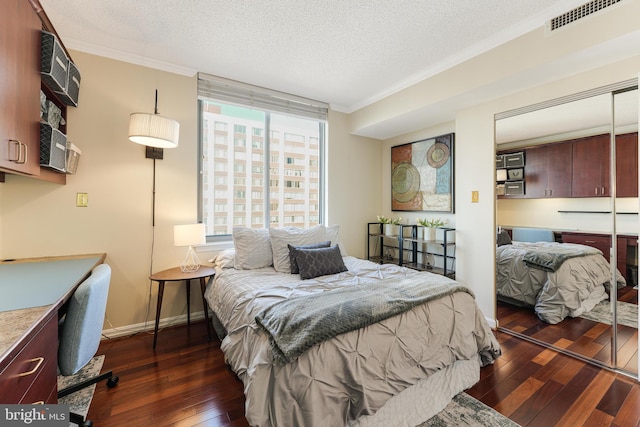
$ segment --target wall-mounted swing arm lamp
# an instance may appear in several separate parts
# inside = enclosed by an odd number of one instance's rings
[[[158,93],[156,89],[155,96],[155,105],[154,114],[146,113],[133,113],[130,115],[129,132],[129,139],[133,142],[150,147],[165,148],[174,148],[178,146],[179,142],[179,123],[175,120],[159,115],[157,107],[158,99]]]
[[[155,226],[155,159],[163,159],[163,148],[176,148],[179,143],[179,130],[180,126],[177,121],[158,114],[158,92],[156,88],[155,93],[155,106],[153,114],[145,113],[134,113],[130,114],[129,130],[128,135],[130,141],[146,146],[146,158],[153,158],[153,186],[152,193],[153,197],[152,208],[152,225]]]

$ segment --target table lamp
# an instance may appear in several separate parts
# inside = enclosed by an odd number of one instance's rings
[[[201,245],[206,243],[206,236],[205,225],[201,223],[196,224],[178,225],[174,225],[174,246],[188,246],[187,254],[180,265],[181,270],[184,272],[190,272],[197,271],[200,265],[200,261],[192,245]]]

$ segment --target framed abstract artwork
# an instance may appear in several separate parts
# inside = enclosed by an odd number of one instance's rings
[[[454,133],[451,133],[431,138],[391,147],[391,206],[393,211],[415,211],[454,212]]]

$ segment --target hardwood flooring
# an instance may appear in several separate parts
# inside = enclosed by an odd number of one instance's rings
[[[248,426],[244,416],[244,400],[242,384],[226,365],[217,338],[208,343],[204,322],[163,329],[159,334],[156,352],[152,350],[153,334],[143,333],[125,338],[103,341],[97,353],[106,355],[103,369],[111,369],[121,378],[117,387],[109,390],[104,383],[98,385],[88,415],[96,427],[126,426],[208,426]],[[618,374],[588,364],[501,332],[495,332],[504,353],[494,364],[481,369],[481,379],[468,393],[524,426],[607,426],[640,427],[640,383]]]
[[[500,327],[570,351],[591,359],[591,358],[607,366],[611,366],[611,326],[581,318],[567,318],[558,324],[552,325],[540,320],[531,308],[522,308],[499,302],[497,313]],[[638,329],[618,324],[617,347],[617,366],[625,371],[636,374],[638,370]],[[638,298],[638,291],[627,285],[619,291],[619,300],[637,304]]]

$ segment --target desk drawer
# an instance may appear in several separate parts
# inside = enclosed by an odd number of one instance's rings
[[[56,403],[46,401],[51,399],[50,394],[51,388],[55,386],[57,370],[57,349],[58,345],[57,328],[57,317],[54,313],[40,329],[34,332],[32,336],[25,338],[23,347],[15,358],[4,370],[0,375],[0,403],[31,403],[41,401],[48,403]]]
[[[562,243],[574,243],[594,247],[602,251],[605,258],[608,262],[610,257],[611,237],[606,235],[590,234],[586,233],[582,233],[562,232]]]

